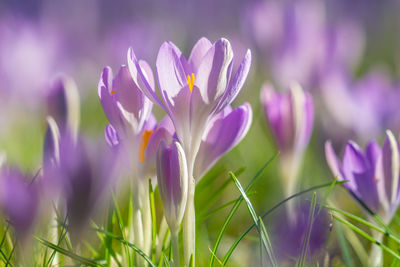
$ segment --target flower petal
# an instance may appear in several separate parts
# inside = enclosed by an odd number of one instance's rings
[[[251,62],[251,51],[247,50],[246,54],[241,63],[235,75],[231,81],[230,82],[224,94],[221,99],[221,101],[216,108],[216,113],[217,113],[228,105],[232,103],[232,102],[236,97],[242,88],[250,70]]]
[[[215,100],[216,100],[224,94],[228,84],[231,72],[232,61],[233,57],[233,52],[230,44],[228,40],[223,38],[214,43],[214,44],[203,58],[195,75],[195,84],[200,90],[202,96],[204,100],[207,104],[213,104]]]
[[[154,103],[159,105],[160,107],[164,108],[163,104],[155,92],[154,79],[150,66],[146,62],[142,61],[138,61],[136,57],[132,48],[129,48],[127,55],[128,66],[133,80],[137,84],[139,89]]]
[[[247,133],[250,127],[252,120],[252,110],[250,104],[246,103],[236,108],[227,114],[213,121],[211,126],[205,134],[196,158],[195,169],[195,178],[200,179],[207,170],[222,156],[239,142],[240,142]]]
[[[190,66],[193,73],[197,73],[198,71],[199,66],[203,58],[210,49],[211,47],[212,49],[212,44],[207,38],[203,37],[194,45],[194,46],[191,52],[188,62]]]
[[[169,42],[164,42],[160,48],[157,58],[156,65],[156,71],[160,90],[163,96],[167,96],[169,100],[176,96],[187,83],[186,73],[179,56],[176,51],[176,48]]]

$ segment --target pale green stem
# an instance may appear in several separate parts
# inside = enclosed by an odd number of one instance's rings
[[[143,214],[143,218],[144,238],[144,244],[143,248],[146,255],[150,255],[151,248],[152,244],[152,219],[151,214],[150,201],[148,183],[144,183],[141,190],[143,193],[142,198],[143,210],[142,208]]]
[[[184,253],[185,263],[187,267],[189,265],[192,257],[193,267],[195,266],[195,213],[194,200],[195,186],[196,182],[193,176],[194,160],[195,159],[187,158],[188,166],[188,175],[189,179],[188,184],[188,197],[186,205],[185,213],[183,221],[183,233]]]
[[[171,239],[173,254],[173,266],[176,267],[180,267],[180,262],[179,245],[179,227],[178,229],[173,231],[171,229]]]
[[[164,240],[166,236],[168,229],[168,225],[166,221],[165,216],[163,216],[163,217],[160,224],[159,232],[156,238],[156,259],[159,259],[161,255],[162,247],[163,249]]]
[[[297,184],[298,176],[301,160],[302,155],[286,154],[282,154],[280,165],[281,179],[282,177],[285,196],[287,198],[294,194],[296,189]],[[295,202],[289,201],[286,205],[287,214],[289,219],[292,223],[295,223],[295,217],[294,206]]]

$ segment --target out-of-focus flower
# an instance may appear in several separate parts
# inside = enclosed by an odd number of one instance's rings
[[[310,263],[322,258],[325,245],[328,239],[329,229],[329,218],[325,209],[321,209],[317,204],[314,219],[310,222],[310,203],[301,199],[301,202],[297,203],[296,208],[294,211],[294,220],[291,221],[286,212],[278,213],[274,219],[271,230],[272,244],[278,260],[283,266],[291,266],[286,264],[290,262],[294,263],[298,258],[304,248],[304,242],[307,237],[307,233],[309,225],[311,222],[311,234],[308,248],[307,249],[307,259]]]
[[[0,34],[2,37],[0,41],[0,53],[2,57],[0,64],[0,77],[2,81],[0,88],[0,94],[8,101],[1,104],[5,105],[17,100],[20,107],[23,102],[25,107],[37,107],[40,102],[46,95],[46,91],[49,77],[52,77],[55,73],[56,67],[58,63],[58,56],[64,53],[60,53],[58,36],[43,32],[36,24],[22,19],[16,19],[6,16],[0,20]]]
[[[111,177],[115,170],[115,159],[106,146],[97,145],[95,149],[89,150],[81,138],[75,139],[69,136],[63,136],[59,142],[59,160],[58,164],[53,164],[45,174],[43,182],[47,189],[51,190],[54,196],[61,194],[60,200],[61,207],[65,206],[68,220],[68,225],[76,238],[87,225],[89,219],[94,213],[97,207],[107,194],[107,190],[112,182]]]
[[[399,150],[397,142],[391,131],[387,131],[385,140],[382,149],[373,140],[368,144],[364,153],[355,142],[349,141],[345,149],[342,162],[337,157],[330,141],[326,142],[325,147],[326,158],[331,171],[338,180],[349,180],[344,185],[352,195],[360,200],[373,212],[379,215],[386,223],[390,222],[400,202],[399,187]]]
[[[373,71],[353,82],[343,70],[336,70],[325,76],[321,83],[321,99],[325,109],[324,118],[321,122],[325,130],[329,133],[329,137],[337,141],[349,136],[354,136],[363,140],[368,140],[377,137],[383,128],[395,128],[398,122],[396,118],[398,117],[397,107],[398,91],[389,79],[388,75],[381,71]]]
[[[137,60],[131,48],[128,53],[128,64],[133,79],[146,85],[139,87],[153,102],[161,106],[170,117],[174,124],[177,136],[186,152],[189,168],[193,169],[194,160],[199,148],[203,134],[209,121],[218,113],[231,103],[239,92],[243,85],[249,71],[251,56],[250,51],[248,50],[236,74],[230,79],[232,69],[233,53],[230,43],[225,39],[220,39],[213,44],[205,38],[201,38],[195,45],[188,60],[172,42],[165,42],[161,47],[157,59],[156,68],[161,99],[156,95],[154,84],[148,81],[148,77],[141,66],[141,61]]]
[[[152,129],[156,123],[154,117],[151,113],[152,103],[139,89],[139,84],[132,79],[127,66],[122,66],[114,79],[111,68],[107,67],[103,70],[98,87],[98,94],[104,111],[112,128],[108,126],[105,133],[108,141],[114,144],[118,138],[118,143],[125,143],[123,148],[129,157],[128,158],[129,164],[134,164],[133,168],[137,167],[136,163],[139,162],[139,148],[145,129]],[[153,80],[151,70],[145,74],[148,75],[149,79]]]
[[[234,109],[229,106],[226,107],[211,120],[203,136],[199,151],[196,158],[194,173],[194,177],[201,177],[213,166],[216,161],[243,139],[243,138],[247,133],[250,128],[252,121],[252,111],[251,106],[247,103],[246,103]]]
[[[48,93],[47,99],[47,103],[48,115],[52,117],[58,125],[59,129],[62,134],[69,134],[76,137],[78,133],[79,124],[80,118],[80,101],[78,91],[74,81],[70,78],[63,76],[55,80],[51,88]]]
[[[174,141],[169,148],[163,141],[160,145],[157,158],[157,177],[165,216],[171,231],[176,232],[178,231],[183,217],[187,200],[188,184],[188,178],[185,154],[180,144]]]
[[[266,84],[262,87],[261,96],[261,100],[269,127],[276,142],[277,147],[281,152],[280,160],[282,180],[286,198],[290,196],[294,193],[298,177],[299,170],[305,149],[309,142],[312,133],[314,118],[314,107],[312,97],[308,92],[304,92],[300,85],[296,84],[292,85],[289,92],[281,93],[276,92],[270,85]],[[288,204],[288,212],[291,213],[292,206]]]
[[[290,92],[286,93],[280,93],[275,91],[270,84],[265,84],[262,89],[261,94],[261,100],[268,123],[269,127],[272,132],[278,147],[283,153],[302,153],[307,146],[312,133],[314,118],[314,108],[311,94],[303,91],[301,87],[297,84],[292,85]]]
[[[317,88],[320,77],[332,67],[338,65],[348,69],[358,61],[363,49],[363,35],[355,23],[343,20],[331,26],[328,21],[323,1],[305,0],[299,1],[260,1],[249,5],[245,14],[247,26],[254,39],[265,62],[269,63],[268,67],[272,74],[272,79],[281,87],[287,87],[291,81],[297,81],[309,89]]]
[[[20,172],[19,170],[7,168],[4,165],[0,173],[0,205],[3,213],[8,217],[10,224],[14,227],[16,235],[21,241],[24,241],[34,225],[39,209],[39,197],[37,185],[35,182],[28,181],[25,175]]]
[[[281,152],[280,161],[280,170],[285,196],[288,197],[294,193],[297,182],[299,170],[303,157],[304,152],[309,142],[312,133],[314,118],[314,109],[313,100],[311,94],[303,91],[299,84],[293,83],[289,92],[280,93],[275,91],[270,84],[265,84],[262,89],[260,98],[269,127],[275,140],[276,145]],[[293,207],[289,202],[288,209],[289,215],[294,212]],[[295,217],[291,216],[292,220]]]

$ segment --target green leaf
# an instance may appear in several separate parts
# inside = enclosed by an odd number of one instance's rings
[[[102,265],[93,260],[82,257],[72,252],[58,246],[39,237],[35,237],[39,242],[48,247],[82,264],[84,264],[90,266],[105,266],[103,265]]]
[[[238,180],[232,172],[230,172],[230,177],[234,180],[235,184],[239,190],[243,198],[246,202],[249,211],[251,215],[253,220],[256,225],[260,235],[260,237],[269,257],[270,263],[271,261],[272,266],[278,266],[277,263],[270,241],[269,235],[268,235],[264,225],[261,218],[257,216],[257,215],[253,207],[251,202],[247,196],[243,188]],[[261,256],[262,258],[262,253]]]
[[[121,237],[117,236],[114,234],[98,228],[94,228],[94,230],[105,235],[110,237],[126,245],[132,249],[138,254],[145,259],[150,266],[154,267],[156,266],[146,254],[141,250],[134,245],[130,243]]]
[[[214,262],[215,256],[219,247],[220,243],[228,225],[232,219],[234,215],[238,209],[240,205],[243,200],[242,196],[239,196],[227,217],[218,235],[211,253],[210,256],[209,263],[209,267],[212,267]],[[279,154],[279,152],[278,152],[270,158],[251,180],[249,184],[247,186],[245,190],[245,192],[246,192],[251,189],[251,188],[258,179],[264,170]]]
[[[305,266],[306,262],[306,258],[309,245],[309,241],[310,241],[313,224],[314,220],[316,207],[317,197],[316,192],[314,192],[313,195],[312,200],[310,204],[310,212],[307,229],[307,234],[303,242],[301,256],[300,254],[299,260],[296,265],[300,267],[301,267]]]
[[[382,243],[375,239],[364,231],[346,220],[335,214],[332,214],[333,217],[338,221],[342,223],[351,229],[355,232],[362,236],[369,241],[374,244],[377,245],[383,249],[383,251],[384,251],[390,254],[396,258],[396,259],[400,259],[400,255],[395,252]]]

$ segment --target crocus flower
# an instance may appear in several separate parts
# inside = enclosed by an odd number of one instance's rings
[[[0,204],[2,211],[8,218],[10,224],[14,227],[17,237],[23,242],[26,240],[27,236],[32,229],[39,210],[39,197],[37,185],[34,181],[29,181],[26,176],[16,169],[8,168],[4,166],[1,171],[0,176]]]
[[[119,143],[123,142],[124,153],[128,156],[128,164],[135,164],[131,168],[137,167],[137,162],[143,159],[141,155],[144,152],[138,152],[140,147],[141,140],[144,138],[148,141],[149,133],[146,137],[145,127],[150,131],[156,123],[155,119],[151,113],[152,103],[140,92],[138,83],[131,78],[128,68],[122,65],[119,71],[115,78],[113,78],[112,71],[109,67],[104,68],[103,72],[100,79],[98,87],[98,94],[104,111],[111,126],[107,126],[105,133],[107,142],[115,147]],[[150,72],[146,72],[147,77],[152,77],[151,69]]]
[[[271,73],[273,81],[281,87],[287,87],[291,81],[297,81],[309,89],[318,89],[319,80],[331,67],[339,65],[347,70],[359,61],[363,46],[363,33],[355,22],[343,19],[335,23],[328,19],[325,5],[323,1],[308,0],[290,1],[268,1],[257,1],[248,5],[244,21],[247,25],[247,29],[256,44],[263,59]]]
[[[234,100],[242,87],[249,71],[252,53],[248,50],[235,75],[230,79],[232,70],[233,52],[229,41],[225,39],[220,39],[213,44],[205,38],[201,38],[194,47],[188,60],[172,42],[165,42],[161,47],[158,54],[156,66],[159,89],[161,97],[160,99],[155,92],[155,86],[149,81],[149,77],[144,70],[142,61],[137,60],[132,48],[128,52],[128,65],[133,79],[144,85],[139,87],[147,97],[164,109],[174,124],[177,136],[185,151],[189,165],[194,165],[195,157],[199,148],[203,134],[210,120]],[[188,167],[193,170],[193,166]],[[193,175],[190,171],[189,176]]]
[[[157,158],[157,177],[162,201],[164,209],[164,213],[170,229],[175,232],[179,230],[179,227],[184,215],[185,207],[187,199],[187,185],[188,181],[187,176],[187,170],[185,154],[180,144],[175,141],[168,147],[163,141],[160,145]]]
[[[391,131],[387,131],[385,140],[382,148],[374,141],[369,142],[364,152],[359,147],[355,142],[349,141],[346,146],[341,163],[336,155],[331,143],[328,141],[325,145],[325,153],[328,164],[334,176],[339,180],[348,180],[344,185],[351,194],[356,198],[362,201],[370,211],[380,216],[386,224],[390,222],[400,202],[399,193],[399,150],[397,142]]]
[[[45,185],[52,185],[51,190],[61,193],[60,204],[65,207],[68,220],[68,225],[76,238],[87,225],[89,219],[94,213],[107,194],[107,190],[110,186],[112,181],[111,177],[114,171],[115,161],[114,157],[109,153],[107,147],[97,145],[95,149],[89,150],[86,143],[79,137],[76,141],[71,137],[65,136],[59,140],[59,160],[58,164],[54,164],[45,177],[44,180]]]
[[[308,92],[303,92],[302,88],[297,84],[292,85],[290,92],[286,93],[280,93],[275,91],[270,84],[265,84],[262,89],[261,94],[261,100],[270,129],[276,141],[278,148],[284,153],[302,153],[307,146],[312,133],[314,118],[314,109],[312,97]]]
[[[156,70],[159,90],[161,98],[156,94],[152,78],[147,75],[151,71],[146,71],[148,67],[144,62],[137,60],[132,48],[128,52],[128,65],[132,78],[145,95],[156,104],[163,108],[174,124],[177,137],[182,145],[186,157],[188,170],[188,199],[184,223],[185,260],[188,265],[191,257],[195,263],[195,235],[194,190],[196,182],[194,175],[195,160],[201,144],[204,133],[212,119],[235,99],[242,87],[250,69],[251,54],[249,49],[236,72],[231,79],[233,57],[233,52],[229,41],[223,38],[218,40],[213,44],[207,38],[201,38],[195,45],[188,59],[182,53],[177,46],[168,41],[162,44],[157,57]]]
[[[49,91],[47,98],[47,105],[48,115],[54,119],[60,129],[59,129],[62,134],[69,134],[73,136],[77,136],[78,132],[80,117],[80,101],[78,91],[74,81],[70,78],[66,76],[63,76],[56,79],[53,83]]]
[[[271,230],[271,235],[273,248],[278,260],[282,266],[291,266],[287,263],[294,263],[300,256],[305,244],[304,242],[307,237],[308,227],[311,222],[311,234],[307,249],[307,259],[308,263],[314,263],[322,258],[325,245],[328,240],[329,228],[330,230],[328,213],[318,205],[316,206],[314,219],[310,222],[310,205],[309,201],[302,200],[296,204],[296,208],[294,212],[295,223],[292,223],[286,212],[280,212],[275,215]]]
[[[180,225],[184,216],[187,201],[188,187],[188,176],[187,161],[182,147],[178,142],[174,141],[169,147],[163,142],[160,144],[157,157],[157,176],[162,203],[166,220],[171,231],[171,237],[173,252],[173,259],[174,266],[180,266],[179,259],[179,231]]]
[[[398,91],[395,85],[393,85],[387,73],[376,69],[357,79],[353,80],[348,73],[344,72],[343,69],[338,69],[325,76],[321,83],[321,99],[325,108],[325,113],[324,120],[321,121],[324,128],[334,142],[347,140],[349,135],[365,141],[380,136],[381,129],[397,127],[397,122],[398,112],[397,107]],[[339,107],[336,103],[341,103]]]
[[[314,109],[312,97],[307,91],[306,94],[298,84],[293,84],[290,91],[286,93],[279,93],[273,90],[272,86],[265,84],[262,89],[261,94],[261,100],[269,127],[276,142],[277,147],[281,152],[280,163],[281,161],[281,172],[286,198],[294,193],[295,188],[297,181],[299,168],[301,164],[304,151],[309,142],[312,132],[314,117]],[[291,206],[288,204],[288,212],[290,213]]]

